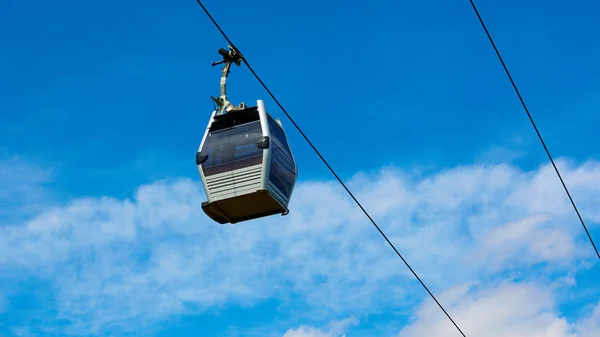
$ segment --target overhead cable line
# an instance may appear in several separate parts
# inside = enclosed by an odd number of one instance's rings
[[[545,151],[551,162],[574,209],[598,257],[600,260],[600,253],[594,242],[590,233],[568,189],[546,145],[534,121],[532,116],[519,91],[504,61],[485,24],[473,0],[469,0],[485,32],[511,83],[514,89],[538,136]]]
[[[460,333],[463,337],[467,337],[448,313],[408,263],[391,242],[373,219],[329,164],[285,109],[272,93],[254,70],[238,48],[233,43],[221,28],[200,0],[196,0],[209,18],[227,41],[231,47],[237,51],[241,56],[242,60],[255,77],[288,118],[319,157],[328,168],[342,186],[360,208],[399,257],[437,304]]]

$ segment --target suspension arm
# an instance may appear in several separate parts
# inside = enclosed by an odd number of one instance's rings
[[[222,69],[222,73],[220,81],[220,96],[217,98],[211,96],[218,106],[218,113],[219,115],[224,113],[242,109],[246,106],[243,102],[239,106],[235,106],[227,99],[226,90],[226,84],[227,78],[230,72],[231,64],[234,63],[238,66],[241,64],[242,57],[235,49],[229,46],[229,50],[223,49],[224,48],[219,49],[219,54],[223,55],[223,60],[218,62],[213,62],[212,65],[225,64]]]

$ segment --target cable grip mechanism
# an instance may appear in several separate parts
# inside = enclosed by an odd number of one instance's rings
[[[212,67],[221,64],[225,64],[222,69],[222,74],[220,82],[220,96],[216,98],[212,96],[211,97],[218,107],[218,115],[247,108],[244,102],[241,103],[237,106],[233,105],[227,98],[226,91],[226,81],[230,71],[231,64],[233,63],[240,67],[242,56],[236,49],[231,46],[228,46],[228,50],[221,47],[218,52],[223,58],[223,60],[216,62],[212,62]]]

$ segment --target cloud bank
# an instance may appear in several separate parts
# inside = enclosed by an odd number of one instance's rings
[[[79,199],[44,212],[22,223],[0,227],[0,286],[5,310],[10,310],[14,283],[31,278],[52,288],[53,317],[41,328],[59,328],[63,333],[100,334],[108,330],[131,331],[180,314],[201,313],[233,305],[249,306],[274,297],[284,303],[300,297],[313,316],[325,320],[342,315],[371,314],[413,307],[422,302],[425,292],[341,187],[332,181],[305,181],[297,184],[289,215],[230,225],[212,224],[199,207],[205,198],[198,180],[176,179],[140,186],[132,198],[123,200],[108,197]],[[449,293],[463,300],[455,303],[449,294],[448,303],[475,336],[573,336],[546,332],[533,333],[533,325],[566,334],[566,322],[547,310],[552,306],[546,289],[550,275],[564,277],[576,270],[582,262],[595,263],[589,243],[550,165],[528,172],[511,165],[468,165],[426,176],[410,175],[395,168],[386,168],[377,172],[357,174],[348,185],[409,262],[435,294],[456,286]],[[559,161],[562,173],[585,219],[594,230],[600,220],[600,164],[595,161],[577,165]],[[401,331],[400,337],[449,335],[440,310],[423,305],[416,314],[416,321]],[[534,279],[500,286],[493,292],[474,292],[466,284],[491,282],[532,269],[538,270]],[[285,336],[341,336],[344,329],[330,330],[302,327],[287,331]],[[499,309],[500,320],[482,317],[468,323],[465,317],[486,313],[487,308]],[[598,312],[577,331],[596,331]],[[483,334],[489,328],[500,334]],[[527,321],[514,325],[514,319]]]
[[[558,312],[555,298],[547,286],[534,282],[517,283],[505,281],[498,284],[487,286],[468,284],[463,284],[452,287],[443,292],[438,299],[446,303],[445,307],[466,336],[491,337],[513,336],[518,337],[594,337],[600,335],[600,301],[580,319],[574,322],[569,322]],[[462,336],[432,300],[426,300],[417,309],[410,323],[399,332],[395,337],[448,336]],[[303,326],[299,328],[288,330],[282,337],[346,337],[344,330],[349,326],[343,326],[342,330],[333,331]]]
[[[526,337],[530,336],[549,337],[588,337],[597,336],[600,332],[595,325],[590,328],[590,323],[598,318],[596,313],[577,322],[571,324],[558,313],[555,301],[550,290],[543,285],[530,282],[519,284],[508,282],[503,283],[494,287],[478,289],[478,287],[463,285],[451,288],[440,296],[449,306],[445,309],[452,312],[455,320],[467,336],[498,337],[503,336]],[[461,336],[458,331],[445,316],[443,317],[439,308],[432,305],[432,301],[427,301],[419,307],[414,317],[415,322],[406,327],[399,333],[397,337],[436,336]]]

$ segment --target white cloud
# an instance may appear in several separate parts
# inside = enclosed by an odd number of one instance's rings
[[[304,326],[302,326],[296,329],[291,329],[286,332],[283,336],[284,337],[334,337],[332,334],[328,333],[316,328]],[[337,337],[339,336],[334,336]]]
[[[47,281],[55,288],[58,317],[74,322],[72,333],[101,332],[105,327],[130,329],[192,310],[202,310],[234,304],[252,304],[270,297],[286,298],[289,293],[300,294],[315,311],[326,319],[331,315],[348,315],[358,308],[374,311],[413,305],[415,289],[419,289],[412,276],[340,186],[333,182],[300,182],[295,192],[289,215],[233,225],[221,225],[211,222],[199,207],[204,198],[199,181],[180,179],[141,186],[132,200],[90,198],[75,200],[64,207],[52,209],[22,224],[0,228],[0,266],[10,274],[35,276]],[[422,278],[434,291],[457,283],[475,280],[544,263],[552,263],[558,271],[567,271],[574,262],[589,256],[590,245],[581,235],[581,227],[547,167],[534,172],[525,172],[508,165],[480,166],[475,165],[457,168],[426,177],[410,176],[390,167],[375,174],[359,174],[350,184],[358,197]],[[563,172],[584,215],[591,222],[600,220],[600,213],[594,206],[600,191],[600,164],[589,163],[576,167],[564,167]]]
[[[326,332],[316,328],[306,326],[302,326],[296,329],[291,329],[286,332],[282,337],[338,337],[341,335],[334,335],[328,332]],[[345,335],[340,336],[345,337]]]
[[[492,229],[480,238],[479,242],[475,246],[478,253],[472,255],[475,262],[484,269],[498,270],[506,266],[526,263],[531,264],[542,261],[551,261],[555,263],[570,262],[576,251],[574,239],[566,229],[551,222],[552,217],[546,214],[536,214]]]
[[[338,321],[333,321],[328,324],[331,326],[327,329],[320,329],[313,327],[305,326],[301,326],[298,328],[288,330],[284,333],[283,337],[346,337],[345,331],[349,327],[355,325],[359,323],[355,317],[352,316],[345,319]]]
[[[519,337],[589,337],[598,336],[598,317],[593,317],[571,324],[559,314],[550,289],[540,284],[530,282],[522,284],[506,282],[494,287],[485,287],[481,288],[473,285],[463,285],[451,288],[438,297],[446,304],[445,308],[450,314],[466,336],[493,337],[502,337],[506,336]],[[426,300],[416,312],[413,323],[404,328],[397,336],[401,337],[432,336],[430,337],[461,336],[459,332],[432,301]]]
[[[586,317],[576,324],[576,329],[581,334],[577,337],[591,337],[600,336],[600,301],[594,308],[590,315]]]

